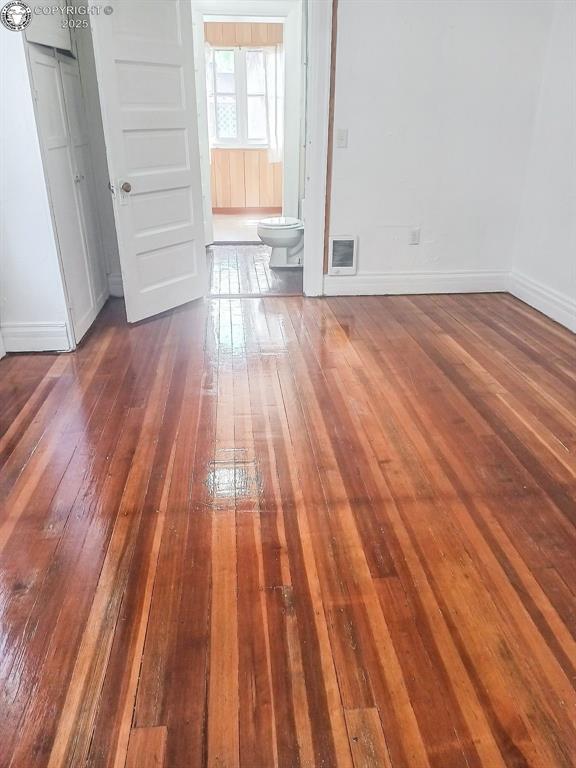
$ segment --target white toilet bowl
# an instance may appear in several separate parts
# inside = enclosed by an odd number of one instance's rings
[[[295,267],[302,266],[304,224],[300,219],[288,217],[273,217],[258,221],[257,232],[262,242],[272,248],[270,263],[270,268]]]

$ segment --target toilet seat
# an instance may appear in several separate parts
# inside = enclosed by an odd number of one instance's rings
[[[281,216],[277,216],[258,221],[257,232],[260,239],[264,244],[271,248],[269,264],[271,269],[293,267],[301,267],[303,251],[304,222],[297,218]]]
[[[265,229],[296,229],[303,228],[304,222],[296,218],[280,216],[276,217],[266,218],[259,221],[257,225]]]

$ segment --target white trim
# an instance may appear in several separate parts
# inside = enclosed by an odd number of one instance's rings
[[[323,293],[323,273],[326,185],[327,170],[332,30],[332,0],[325,2],[308,2],[308,15],[307,106],[306,110],[307,118],[305,196],[302,207],[302,217],[305,222],[303,268],[303,287],[305,296],[317,296]]]
[[[576,300],[521,273],[514,271],[510,273],[508,284],[508,291],[517,298],[576,333]]]
[[[1,327],[0,330],[0,359],[2,359],[6,354],[6,350],[3,341],[2,333],[1,332]]]
[[[365,273],[350,277],[324,275],[324,294],[332,296],[345,295],[427,294],[432,293],[507,292],[508,284],[508,271],[453,271],[451,272],[409,272],[383,273]]]
[[[114,272],[108,275],[108,284],[110,296],[115,297],[123,297],[124,293],[123,286],[123,282],[121,273]]]
[[[2,325],[1,332],[7,352],[31,352],[54,351],[70,351],[73,347],[68,335],[66,323],[62,322],[55,323],[45,322],[38,322],[34,323],[6,323]]]
[[[283,192],[282,215],[299,218],[301,192],[300,185],[301,139],[301,122],[305,119],[302,89],[303,69],[302,2],[295,2],[287,13],[283,33],[284,65],[284,117],[283,140]]]

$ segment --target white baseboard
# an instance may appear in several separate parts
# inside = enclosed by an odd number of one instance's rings
[[[5,323],[0,327],[6,352],[31,352],[54,351],[68,351],[72,348],[65,323],[37,322],[39,323]]]
[[[110,295],[113,297],[123,297],[124,295],[122,277],[121,273],[110,273],[108,276],[108,283]]]
[[[454,271],[452,272],[408,272],[386,273],[366,273],[353,276],[335,276],[325,275],[324,280],[324,294],[329,296],[346,295],[426,294],[437,293],[503,292],[507,290],[508,271]]]
[[[508,287],[508,292],[574,332],[576,332],[576,300],[531,278],[518,272],[513,272],[509,274]]]

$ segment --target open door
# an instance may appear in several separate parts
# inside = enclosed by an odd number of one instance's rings
[[[96,4],[100,10],[91,16],[97,74],[115,215],[128,321],[134,322],[203,296],[206,292],[207,282],[193,53],[193,38],[190,0],[107,0]]]

